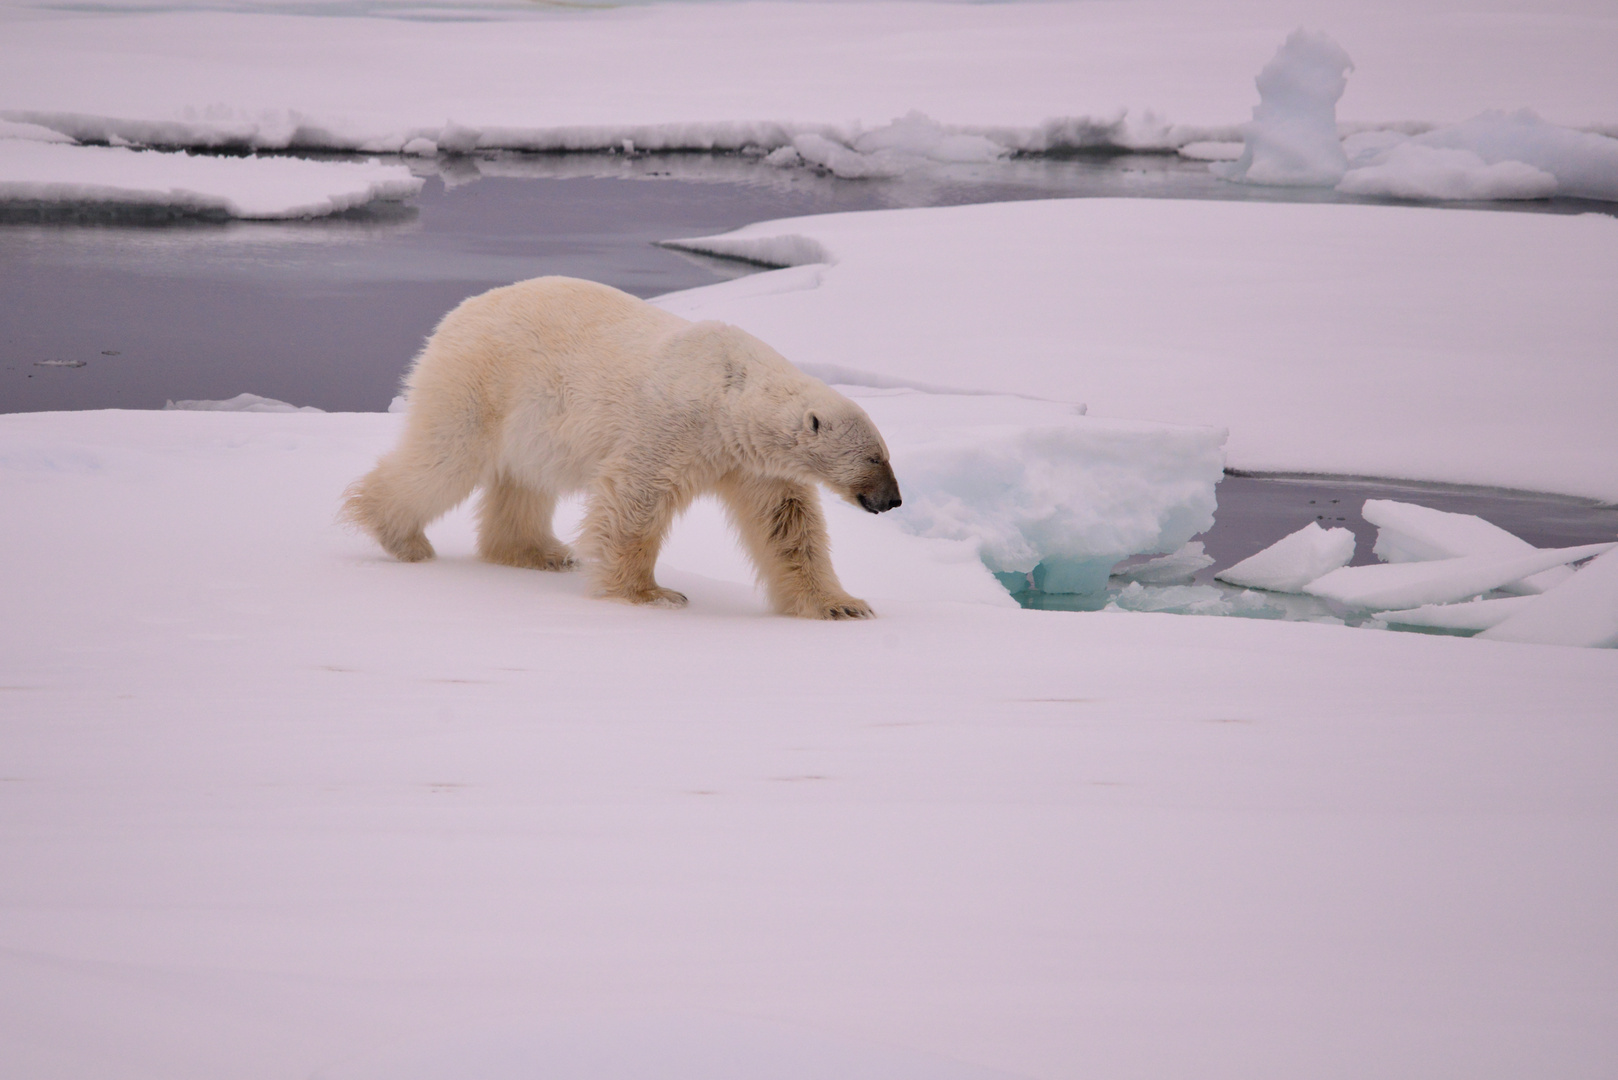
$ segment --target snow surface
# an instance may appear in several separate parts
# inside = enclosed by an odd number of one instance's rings
[[[1022,574],[1034,571],[1043,592],[1090,593],[1103,590],[1113,565],[1134,554],[1175,551],[1214,523],[1215,485],[1222,479],[1224,430],[1090,418],[1072,405],[1005,396],[928,394],[912,390],[837,387],[867,410],[888,443],[905,501],[889,516],[914,535],[971,543],[991,572]]]
[[[639,1055],[638,1080],[777,1075],[825,1062],[832,1075],[1247,1080],[1405,1076],[1608,1078],[1618,1067],[1614,940],[1618,654],[1265,621],[1020,611],[962,545],[907,536],[895,523],[828,502],[838,572],[881,616],[850,626],[770,617],[709,503],[681,521],[661,574],[692,599],[679,613],[588,600],[582,579],[475,562],[469,510],[433,529],[439,561],[400,565],[332,524],[341,489],[395,439],[396,415],[110,412],[0,416],[0,491],[8,511],[0,570],[0,1035],[8,1072],[33,1079],[212,1080],[224,1076],[439,1080],[519,1063],[606,1065]]]
[[[1369,610],[1405,609],[1432,604],[1446,604],[1478,596],[1530,575],[1604,553],[1618,544],[1598,544],[1554,549],[1538,549],[1529,555],[1475,555],[1428,561],[1338,568],[1303,587],[1303,592],[1354,607]]]
[[[284,157],[245,158],[195,155],[113,147],[76,147],[16,138],[0,138],[0,200],[45,203],[105,203],[171,206],[197,212],[252,219],[278,219],[323,216],[360,206],[375,200],[402,200],[418,192],[424,184],[403,165],[371,162],[323,162]]]
[[[1490,164],[1470,150],[1437,148],[1410,141],[1391,148],[1372,163],[1347,172],[1335,187],[1346,194],[1392,197],[1415,200],[1499,200],[1547,198],[1558,192],[1558,176],[1513,159]]]
[[[1618,555],[1610,552],[1596,559],[1510,617],[1484,632],[1481,636],[1492,640],[1608,648],[1618,647]]]
[[[1433,560],[1473,555],[1512,556],[1533,553],[1537,548],[1508,531],[1478,516],[1447,512],[1401,501],[1370,499],[1363,503],[1362,517],[1379,530],[1372,552],[1383,561],[1393,563]],[[1565,580],[1572,572],[1568,567],[1558,567],[1503,586],[1510,592],[1541,593]]]
[[[1618,321],[1618,220],[1598,215],[1567,216],[1387,207],[1085,199],[827,215],[761,223],[715,238],[678,241],[676,247],[773,263],[808,263],[662,298],[658,303],[688,318],[720,318],[742,326],[818,375],[825,364],[844,372],[843,380],[954,387],[1086,402],[1092,415],[1229,429],[1228,464],[1233,468],[1411,478],[1618,499],[1618,432],[1609,404],[1618,399],[1618,366],[1610,362]]]
[[[1346,528],[1323,529],[1314,521],[1217,574],[1218,579],[1235,585],[1284,592],[1300,592],[1310,583],[1330,572],[1347,565],[1354,556],[1356,542],[1354,534]]]
[[[1319,0],[1303,12],[1289,0],[1235,0],[1215,5],[1182,0],[1086,0],[982,5],[883,1],[832,5],[774,2],[632,5],[600,11],[569,5],[404,12],[394,19],[385,4],[262,10],[0,7],[0,118],[46,125],[79,139],[170,146],[312,147],[414,153],[493,147],[520,149],[692,148],[780,148],[809,133],[844,144],[918,111],[956,135],[977,136],[1012,150],[1110,146],[1172,148],[1192,141],[1233,138],[1252,105],[1252,78],[1302,18],[1332,36],[1361,66],[1339,109],[1351,124],[1455,123],[1484,110],[1534,109],[1554,123],[1618,132],[1618,20],[1607,0],[1547,0],[1528,9],[1483,10],[1455,0],[1399,5],[1380,0]]]
[[[1215,174],[1230,181],[1271,186],[1332,186],[1342,179],[1348,163],[1337,131],[1336,106],[1347,85],[1346,73],[1354,67],[1347,53],[1327,34],[1299,29],[1290,35],[1255,79],[1261,100],[1253,110],[1253,119],[1243,126],[1244,150],[1232,164],[1216,163],[1209,167]]]

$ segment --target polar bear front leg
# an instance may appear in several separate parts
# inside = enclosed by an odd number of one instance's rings
[[[676,491],[651,481],[629,480],[608,475],[598,480],[589,502],[580,537],[581,546],[594,561],[592,570],[597,594],[605,598],[663,607],[684,607],[688,599],[680,593],[657,585],[653,572],[663,539],[683,504]]]
[[[841,586],[830,561],[830,545],[816,490],[801,483],[733,474],[720,483],[718,490],[756,566],[761,581],[778,613],[802,617],[828,619],[870,618],[874,613],[867,603],[848,594]]]

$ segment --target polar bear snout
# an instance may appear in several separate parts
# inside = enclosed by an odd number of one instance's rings
[[[867,482],[857,487],[851,492],[861,507],[870,513],[878,514],[900,506],[902,502],[899,486],[890,466],[883,462],[879,472],[875,472]]]

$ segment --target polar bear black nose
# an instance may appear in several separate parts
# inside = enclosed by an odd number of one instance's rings
[[[861,507],[872,513],[881,513],[901,505],[902,501],[898,485],[890,467],[884,463],[880,474],[867,490],[857,492],[857,499]]]

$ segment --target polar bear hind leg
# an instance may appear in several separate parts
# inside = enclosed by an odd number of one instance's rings
[[[474,456],[439,453],[429,441],[410,431],[401,445],[381,458],[376,467],[346,490],[341,517],[374,537],[383,548],[403,562],[431,560],[435,553],[424,532],[426,526],[463,501],[480,481],[484,465]]]
[[[571,549],[553,534],[553,519],[557,499],[552,493],[522,484],[509,475],[501,473],[484,487],[479,510],[478,549],[481,557],[490,562],[517,567],[553,571],[574,570],[578,564]]]
[[[825,619],[870,618],[874,613],[867,603],[848,594],[841,586],[830,561],[830,544],[816,492],[804,484],[790,481],[733,475],[721,482],[717,490],[757,569],[759,577],[776,610],[782,614]]]

